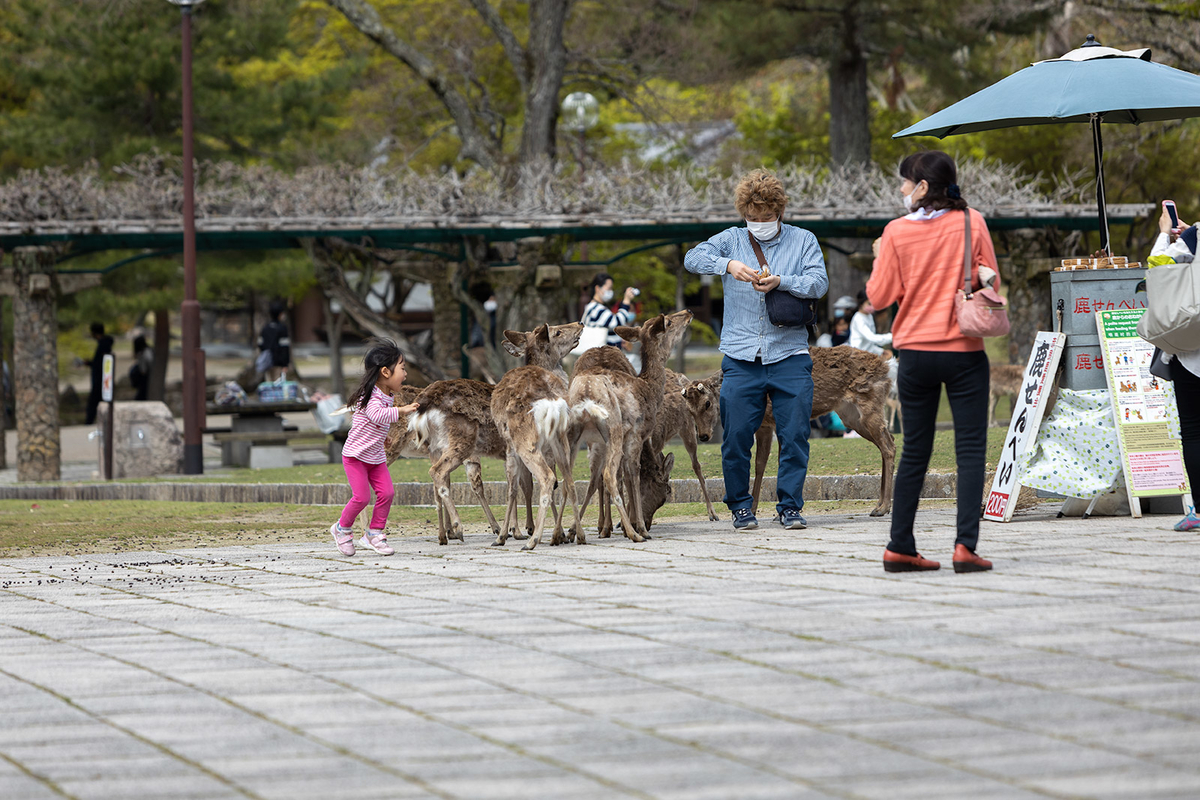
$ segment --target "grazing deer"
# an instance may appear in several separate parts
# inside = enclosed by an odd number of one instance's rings
[[[847,427],[879,447],[882,459],[880,499],[870,516],[881,516],[889,513],[891,505],[895,447],[894,440],[884,420],[884,412],[891,381],[888,374],[888,362],[884,358],[844,345],[833,348],[814,348],[809,352],[814,361],[812,374],[814,385],[812,416],[816,417],[835,410]],[[753,487],[753,513],[757,514],[763,476],[770,453],[775,426],[772,407],[769,400],[762,424],[755,435],[756,440],[755,477]],[[722,374],[718,371],[705,381],[719,390]]]
[[[675,456],[661,454],[661,443],[657,450],[648,443],[640,455],[640,489],[643,511],[643,521],[647,529],[651,527],[654,515],[671,494],[670,478]],[[602,477],[605,452],[602,442],[590,445],[588,454],[591,477],[586,497],[599,492],[598,505],[599,511],[598,534],[600,538],[609,538],[613,530],[610,499]],[[587,373],[601,373],[606,370],[623,372],[632,377],[637,374],[628,360],[616,347],[598,347],[586,351],[575,363],[571,378]],[[687,378],[665,369],[667,378],[664,393],[664,406],[659,409],[660,427],[666,418],[674,415],[663,412],[671,401],[677,384],[687,384]],[[625,471],[621,469],[620,478],[625,483]],[[658,441],[670,440],[671,436],[659,437]]]
[[[548,505],[552,507],[556,468],[562,471],[564,493],[574,509],[578,544],[584,544],[573,478],[569,439],[571,415],[566,399],[568,385],[560,360],[578,344],[583,327],[579,322],[553,327],[543,324],[530,332],[505,331],[503,346],[512,356],[525,358],[525,365],[509,371],[494,388],[491,400],[492,417],[507,446],[508,500],[505,523],[493,545],[504,546],[510,527],[515,527],[517,499],[521,468],[527,469],[536,481],[539,494],[539,506],[534,532],[522,549],[533,550],[540,541]],[[551,543],[557,545],[564,541],[561,524],[565,504],[555,512],[555,531]]]
[[[1024,367],[1020,365],[1002,364],[992,364],[990,368],[990,379],[988,421],[988,427],[999,425],[995,417],[995,409],[1001,396],[1010,396],[1010,410],[1015,404],[1011,398],[1023,389]]]
[[[582,505],[584,511],[596,486],[603,485],[616,504],[626,536],[636,543],[648,539],[641,493],[641,451],[653,435],[666,384],[665,362],[674,346],[679,342],[692,318],[691,311],[656,316],[638,327],[619,326],[614,330],[624,340],[641,342],[642,372],[634,377],[623,368],[619,371],[600,368],[577,370],[571,383],[569,397],[573,427],[571,445],[572,457],[580,440],[589,443],[589,458],[593,463],[593,479]],[[597,447],[602,448],[603,460],[594,452]],[[575,536],[584,535],[580,524]]]

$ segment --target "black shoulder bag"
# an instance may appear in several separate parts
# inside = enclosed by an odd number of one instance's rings
[[[769,321],[777,327],[804,327],[809,329],[810,339],[815,341],[815,325],[817,317],[816,300],[809,298],[799,298],[786,291],[775,289],[766,294],[765,302]],[[768,267],[767,262],[761,248],[752,233],[747,232],[750,242],[761,268]]]

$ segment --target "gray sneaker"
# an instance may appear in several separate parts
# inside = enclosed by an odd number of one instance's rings
[[[757,520],[751,509],[747,508],[739,509],[733,511],[733,525],[736,530],[756,530],[758,526]]]
[[[783,528],[791,530],[801,530],[806,529],[806,521],[797,509],[791,508],[784,508],[779,515],[779,521]]]

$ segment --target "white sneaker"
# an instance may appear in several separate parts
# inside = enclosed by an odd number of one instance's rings
[[[843,438],[850,439],[858,438],[862,438],[860,434],[852,430],[849,430],[844,434]]]
[[[368,531],[358,542],[363,546],[369,548],[381,555],[389,556],[395,553],[394,549],[388,545],[386,534],[376,531]]]

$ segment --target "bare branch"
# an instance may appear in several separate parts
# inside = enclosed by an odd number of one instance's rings
[[[531,76],[526,51],[520,44],[510,28],[505,24],[498,11],[486,0],[468,0],[488,27],[498,39],[516,75],[522,94],[527,94]]]
[[[456,90],[448,79],[429,58],[401,38],[389,27],[384,24],[375,8],[364,0],[326,0],[327,3],[339,11],[361,32],[419,75],[448,110],[458,129],[458,135],[463,145],[461,155],[487,168],[494,168],[496,161],[495,149],[480,131],[474,115],[466,99]]]

